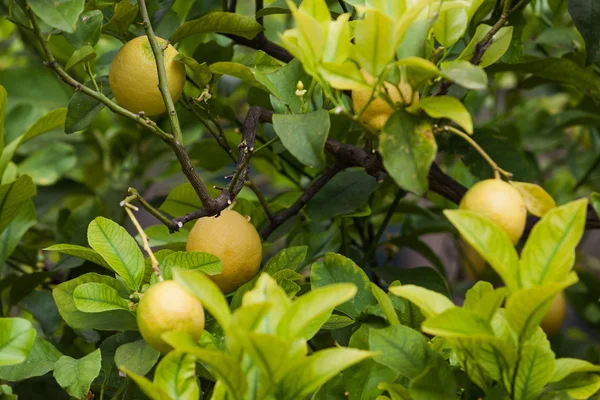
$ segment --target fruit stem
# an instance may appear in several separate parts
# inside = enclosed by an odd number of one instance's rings
[[[143,26],[145,30],[155,58],[159,81],[159,89],[162,95],[169,117],[173,133],[177,141],[183,145],[183,137],[177,113],[175,109],[174,103],[168,88],[167,78],[164,61],[163,53],[164,49],[157,42],[150,20],[146,5],[144,0],[139,0],[138,3],[140,12],[142,16]]]
[[[509,172],[499,167],[497,163],[486,153],[484,149],[480,147],[474,139],[469,135],[462,131],[451,126],[446,125],[442,128],[434,127],[435,130],[440,131],[442,130],[453,133],[459,136],[469,143],[485,160],[490,166],[493,170],[495,179],[501,179],[501,174],[505,176],[508,180],[512,178],[512,173]]]
[[[268,141],[256,149],[255,149],[253,153],[256,154],[260,152],[262,150],[266,148],[280,139],[279,136],[276,136],[276,137]]]
[[[121,205],[125,210],[139,234],[142,240],[143,246],[151,261],[152,268],[157,276],[159,282],[162,282],[163,280],[159,266],[159,263],[150,247],[147,235],[145,233],[139,222],[133,213],[134,208],[137,212],[137,208],[130,204],[128,200],[134,196],[130,196],[121,202]]]

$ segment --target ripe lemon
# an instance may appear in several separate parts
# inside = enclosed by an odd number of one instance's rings
[[[142,111],[149,116],[159,115],[167,110],[158,87],[158,76],[155,59],[147,36],[141,36],[131,40],[121,47],[111,63],[109,74],[109,83],[114,96],[120,105],[130,111],[136,113]],[[178,53],[174,47],[170,45],[164,51],[164,61],[169,91],[174,103],[178,100],[182,93],[186,77],[185,68],[183,64],[172,60]],[[159,45],[164,44],[164,39],[157,38]]]
[[[388,102],[381,98],[376,97],[365,110],[361,116],[361,120],[368,125],[378,130],[381,130],[394,110]],[[412,87],[402,79],[397,87],[384,80],[384,86],[391,99],[396,103],[410,103],[418,102],[418,92],[413,92]],[[352,90],[352,100],[354,113],[358,115],[370,98],[373,90]],[[376,84],[376,79],[363,70],[362,72],[365,79],[370,85]]]
[[[476,280],[480,278],[487,271],[488,267],[487,263],[479,253],[469,245],[465,242],[461,240],[459,243],[463,264],[467,276],[472,280]]]
[[[140,332],[145,341],[153,347],[163,353],[169,352],[172,348],[160,337],[163,333],[175,331],[188,333],[194,340],[198,340],[202,334],[205,323],[204,309],[199,301],[176,282],[172,280],[167,280],[151,286],[142,296],[137,306],[137,321]]]
[[[556,334],[560,331],[562,324],[566,314],[566,308],[567,306],[565,296],[563,292],[560,292],[553,300],[549,309],[541,323],[541,327],[545,332],[548,336],[552,336]]]
[[[499,179],[489,179],[478,182],[469,189],[462,199],[459,205],[459,209],[474,211],[481,213],[488,218],[492,220],[507,232],[514,245],[517,243],[522,235],[526,224],[527,211],[522,197],[518,190],[513,187],[509,184]]]
[[[190,232],[187,242],[186,251],[191,252],[206,252],[217,256],[223,264],[223,269],[221,274],[209,276],[225,294],[237,290],[240,286],[249,281],[256,275],[260,266],[262,257],[262,249],[261,240],[254,226],[242,215],[232,210],[225,210],[217,217],[205,217],[198,220]]]

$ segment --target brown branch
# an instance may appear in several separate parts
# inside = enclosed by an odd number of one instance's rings
[[[250,39],[230,34],[224,35],[230,38],[237,44],[252,48],[257,50],[261,50],[273,57],[279,60],[287,63],[291,61],[293,57],[287,50],[273,42],[269,41],[264,35],[260,34],[253,38],[254,39]]]

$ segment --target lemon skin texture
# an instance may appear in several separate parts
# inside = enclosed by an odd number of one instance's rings
[[[563,292],[560,292],[553,300],[549,309],[541,323],[541,327],[548,336],[552,336],[557,334],[560,330],[566,314],[566,310],[567,306],[565,296]]]
[[[134,113],[144,112],[148,116],[155,116],[166,112],[166,107],[158,86],[159,82],[155,59],[147,36],[140,36],[124,44],[115,56],[111,64],[109,74],[109,83],[114,96],[119,105]],[[186,76],[184,64],[172,60],[178,53],[174,47],[169,45],[163,54],[168,86],[169,91],[174,103],[179,99],[183,91]],[[164,43],[164,39],[157,38],[158,44]]]
[[[459,205],[460,209],[472,211],[480,213],[493,221],[503,229],[509,236],[513,244],[517,243],[521,237],[525,228],[527,212],[524,202],[520,193],[513,187],[509,184],[499,179],[487,179],[479,182],[472,186],[463,197]]]
[[[167,280],[151,286],[142,296],[136,310],[138,327],[143,338],[151,346],[164,354],[173,349],[160,337],[164,333],[174,331],[188,333],[196,342],[200,337],[204,329],[205,321],[205,316],[203,307],[199,301],[176,282],[172,280]]]
[[[363,122],[377,130],[382,130],[389,117],[395,111],[388,102],[381,98],[376,97],[369,105],[362,114],[361,119]],[[418,92],[413,92],[412,87],[402,79],[397,87],[384,80],[384,86],[386,90],[393,102],[402,104],[406,101],[418,102]],[[352,90],[352,102],[354,112],[357,116],[369,100],[371,96],[372,90]],[[370,85],[374,85],[376,81],[372,76],[365,71],[362,71],[364,78]]]
[[[224,294],[237,290],[240,286],[254,278],[259,270],[262,258],[262,249],[261,240],[255,228],[245,217],[233,210],[225,210],[217,217],[205,217],[198,220],[190,232],[185,249],[189,252],[206,252],[217,256],[223,264],[223,269],[221,274],[210,276]]]
[[[461,240],[459,244],[461,252],[463,265],[464,266],[467,277],[472,280],[476,280],[480,278],[487,271],[488,267],[487,263],[479,253],[469,245],[465,242]]]

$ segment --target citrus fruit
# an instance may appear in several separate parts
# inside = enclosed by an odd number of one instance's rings
[[[378,130],[381,130],[394,110],[388,102],[376,96],[362,114],[361,120],[368,125]],[[383,86],[393,102],[403,104],[418,101],[418,92],[413,92],[412,87],[402,79],[397,87],[396,86],[384,80]],[[365,90],[352,90],[352,100],[354,113],[358,115],[369,100],[373,90],[367,89]],[[373,85],[376,83],[376,79],[362,69],[362,72],[368,84]]]
[[[209,276],[225,294],[236,290],[242,285],[252,279],[257,273],[261,263],[262,255],[262,247],[260,238],[255,228],[245,217],[233,210],[225,210],[217,217],[205,217],[198,220],[190,232],[187,242],[186,251],[191,252],[206,252],[217,256],[223,264],[222,274]]]
[[[478,212],[482,214],[493,221],[507,232],[513,244],[517,243],[522,235],[526,224],[527,211],[522,197],[518,190],[511,186],[510,184],[499,179],[487,179],[479,182],[472,186],[463,197],[459,205],[460,209]]]
[[[549,309],[541,323],[541,327],[548,336],[552,336],[556,334],[560,331],[562,324],[566,314],[566,308],[567,306],[565,296],[563,292],[556,295],[551,304]]]
[[[478,252],[465,242],[461,240],[459,244],[464,268],[467,276],[472,280],[476,280],[480,278],[486,272],[488,268],[487,263],[485,260]]]
[[[164,333],[174,331],[187,333],[195,340],[199,339],[204,329],[205,319],[203,307],[199,301],[176,282],[172,280],[167,280],[151,286],[142,296],[137,307],[137,321],[140,332],[145,341],[153,347],[163,353],[169,352],[172,348],[160,337]]]
[[[158,115],[166,111],[166,107],[158,86],[158,74],[155,59],[147,36],[140,36],[124,44],[115,56],[111,64],[109,74],[109,83],[114,96],[118,104],[130,111],[136,113],[143,111],[148,116]],[[174,47],[170,45],[164,50],[164,61],[169,91],[174,103],[178,100],[182,93],[186,77],[185,68],[183,64],[172,60],[178,53]],[[157,38],[159,45],[164,44],[164,39]]]

